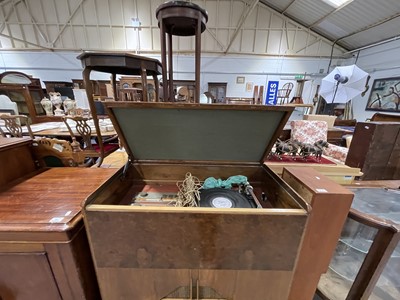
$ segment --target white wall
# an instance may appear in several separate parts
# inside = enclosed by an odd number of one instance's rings
[[[394,77],[400,77],[400,40],[396,40],[391,42],[360,51],[358,59],[356,63],[359,67],[370,74],[371,78],[369,82],[370,89],[364,97],[359,96],[353,99],[353,105],[354,117],[359,121],[364,121],[372,116],[376,111],[365,110],[371,92],[371,88],[375,79]],[[356,60],[354,59],[348,61],[349,64],[353,64]]]
[[[325,75],[329,63],[328,59],[306,58],[267,57],[259,56],[219,56],[203,55],[201,62],[201,92],[207,91],[207,82],[227,82],[227,97],[252,97],[253,92],[246,92],[246,82],[251,82],[255,85],[266,85],[269,80],[279,80],[281,87],[285,82],[292,81],[295,85],[291,98],[296,90],[296,82],[293,78],[297,74],[309,74],[311,79],[303,93],[303,99],[305,103],[311,103],[314,95],[316,86]],[[2,51],[0,55],[0,72],[9,71],[20,71],[38,78],[42,81],[69,81],[82,78],[82,67],[80,62],[76,57],[81,53],[73,52],[42,52]],[[360,51],[358,59],[354,58],[346,60],[342,65],[350,65],[355,63],[362,69],[369,73],[371,77],[369,84],[372,88],[374,79],[400,76],[400,40],[391,42]],[[174,57],[174,75],[176,79],[194,80],[194,57],[190,55],[179,55]],[[359,121],[363,121],[372,116],[375,112],[365,110],[371,91],[368,91],[364,97],[359,96],[353,99],[353,105],[354,117]],[[92,73],[92,79],[109,79],[109,74],[103,73]],[[236,83],[236,76],[245,76],[245,84]],[[159,55],[152,58],[160,59]],[[323,69],[323,74],[318,73]],[[333,61],[332,65],[338,62]]]
[[[293,76],[307,74],[312,83],[302,92],[305,103],[311,103],[317,85],[324,74],[320,74],[320,69],[327,70],[329,59],[309,58],[296,58],[252,56],[210,56],[203,55],[201,59],[201,92],[207,91],[209,82],[227,82],[227,97],[253,97],[253,92],[246,91],[246,83],[250,81],[254,85],[265,86],[269,80],[280,80],[280,86],[289,81],[293,82],[295,86],[291,96],[296,93],[296,82]],[[43,81],[65,81],[69,82],[73,79],[82,79],[82,67],[80,62],[76,57],[81,53],[73,52],[26,52],[10,51],[8,52],[0,52],[0,72],[11,71],[19,71],[40,79],[44,88]],[[194,57],[190,55],[179,55],[174,57],[174,78],[184,80],[194,80]],[[91,79],[102,79],[106,80],[110,78],[108,73],[92,72]],[[236,76],[245,76],[245,84],[236,83]],[[160,60],[159,56],[152,57]]]

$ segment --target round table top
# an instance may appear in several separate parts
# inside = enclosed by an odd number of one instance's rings
[[[201,33],[206,29],[206,24],[208,20],[208,12],[196,4],[184,1],[171,1],[163,4],[158,7],[156,11],[156,16],[158,20],[159,28],[161,20],[165,26],[165,31],[173,35],[184,36],[191,36],[196,34],[197,21],[200,17],[201,21]]]

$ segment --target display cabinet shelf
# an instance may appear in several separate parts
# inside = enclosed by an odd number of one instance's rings
[[[322,276],[318,286],[318,293],[325,299],[340,300],[347,299],[370,299],[391,300],[400,299],[400,190],[385,188],[366,188],[352,188],[355,196],[351,209],[327,272]]]

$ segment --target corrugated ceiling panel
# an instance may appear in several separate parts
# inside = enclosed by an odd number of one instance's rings
[[[282,0],[280,1],[262,0],[259,2],[266,3],[275,9],[279,11],[285,10],[284,9],[288,6],[289,6],[292,1],[293,0]]]
[[[289,16],[293,17],[301,23],[305,25],[309,25],[321,18],[319,17],[329,14],[333,10],[332,7],[322,2],[317,5],[315,0],[306,0],[302,1],[297,1],[293,3],[286,12],[285,14]]]
[[[372,28],[367,31],[359,33],[341,41],[340,42],[345,45],[351,44],[352,48],[357,48],[362,47],[368,44],[370,40],[370,36],[372,35],[377,38],[377,41],[382,41],[400,35],[400,30],[398,26],[398,20],[392,20],[383,26],[379,26],[374,28]]]

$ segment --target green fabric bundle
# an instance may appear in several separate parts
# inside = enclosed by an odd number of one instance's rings
[[[244,184],[248,184],[247,177],[242,175],[234,175],[236,176],[232,176],[225,180],[219,179],[213,178],[215,177],[210,177],[205,180],[203,185],[202,187],[203,189],[218,188],[225,188],[229,189],[234,185]]]

